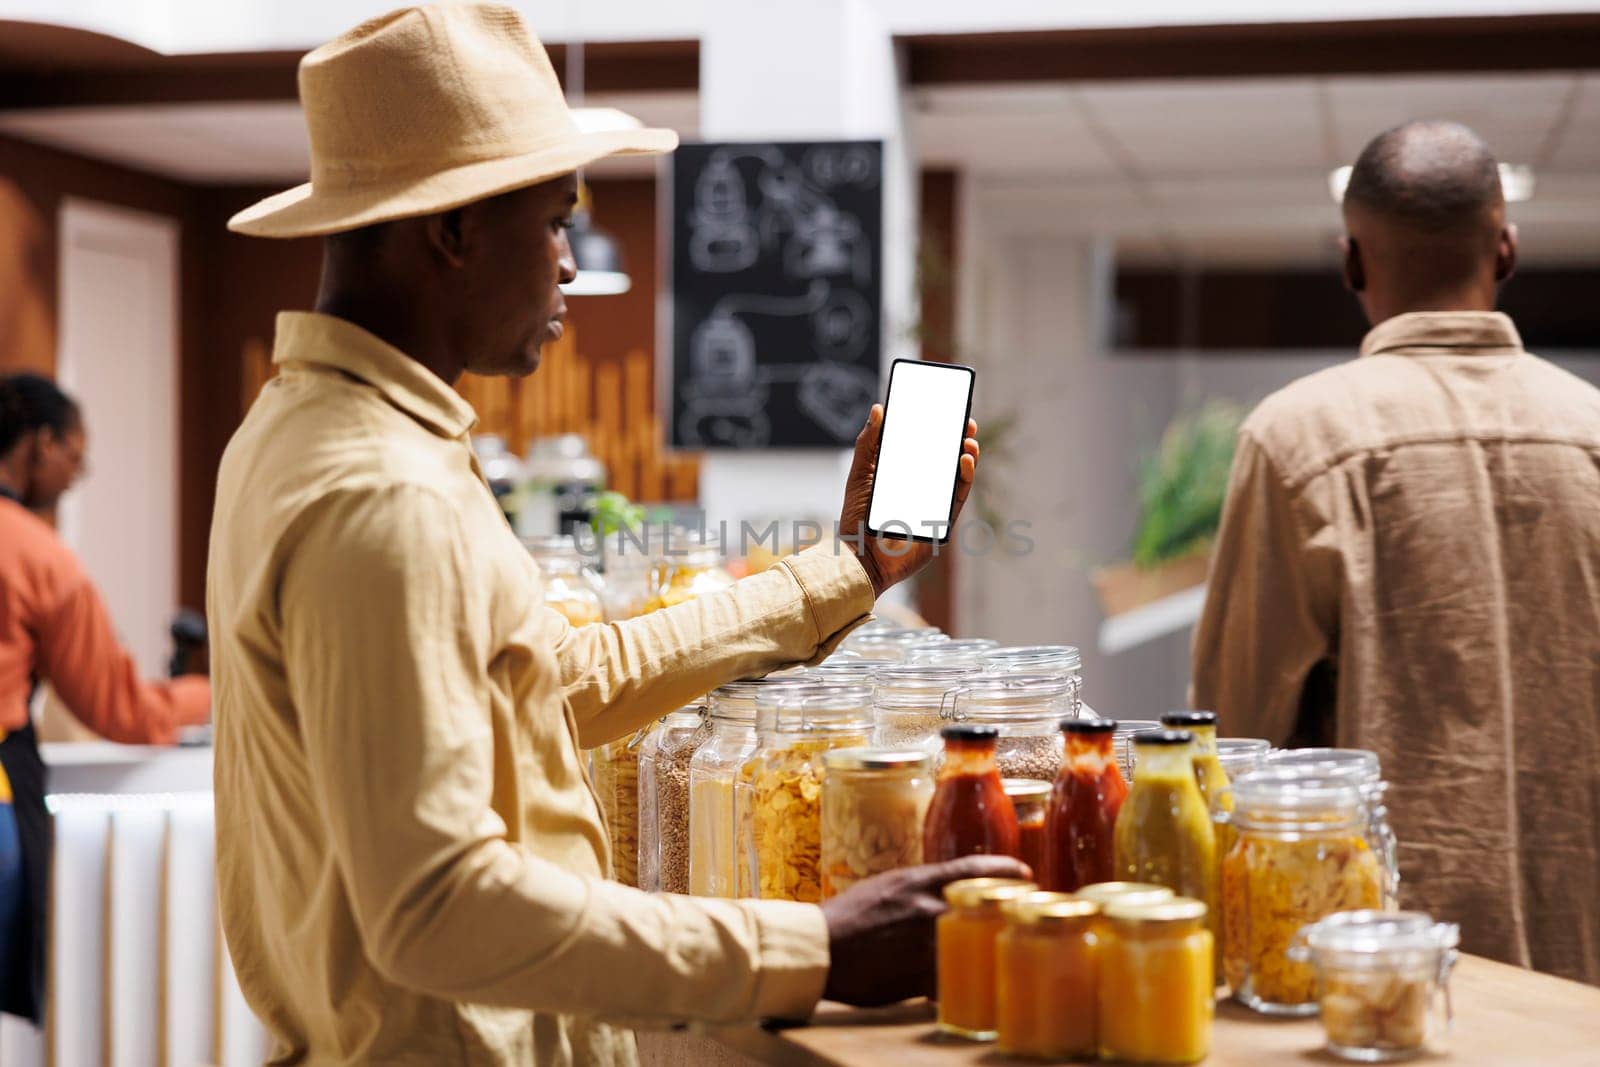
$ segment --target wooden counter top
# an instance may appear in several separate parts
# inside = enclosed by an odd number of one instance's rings
[[[1464,955],[1451,980],[1456,1022],[1448,1040],[1448,1054],[1408,1062],[1495,1067],[1579,1065],[1590,1067],[1600,1064],[1600,989]],[[746,1028],[717,1031],[708,1040],[729,1053],[780,1067],[944,1067],[969,1064],[990,1067],[1021,1062],[1000,1055],[990,1046],[945,1041],[935,1033],[931,1006],[925,1002],[862,1012],[830,1004],[822,1006],[811,1025],[775,1032]],[[1264,1067],[1342,1062],[1322,1051],[1324,1036],[1318,1020],[1268,1020],[1230,1002],[1219,1006],[1209,1067]]]

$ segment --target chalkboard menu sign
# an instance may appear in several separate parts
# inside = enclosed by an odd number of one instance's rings
[[[852,444],[879,392],[881,336],[882,142],[691,143],[677,149],[671,164],[671,320],[670,441],[675,448],[742,449],[777,447],[835,447]]]

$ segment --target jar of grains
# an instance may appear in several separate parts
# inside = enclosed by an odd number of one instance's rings
[[[543,602],[560,613],[574,626],[584,626],[604,621],[604,585],[597,572],[590,567],[571,535],[524,537],[522,542],[539,567],[543,581]]]
[[[1063,754],[1059,721],[1075,717],[1075,687],[1069,676],[1010,674],[985,672],[963,679],[960,687],[947,695],[942,715],[949,721],[995,727],[999,733],[996,755],[1000,776],[1055,781]]]
[[[917,748],[936,754],[941,751],[939,730],[946,723],[941,714],[947,696],[976,671],[967,667],[899,663],[879,665],[873,676],[874,687],[875,745],[896,748]]]
[[[1077,647],[1061,645],[1041,645],[1037,646],[998,647],[991,650],[984,656],[983,667],[986,672],[1012,673],[1034,675],[1066,675],[1072,688],[1071,714],[1075,717],[1081,713],[1083,681],[1081,652]]]
[[[653,726],[592,749],[589,753],[591,777],[609,833],[611,845],[613,877],[624,885],[638,887],[639,821],[639,751]]]
[[[640,829],[639,885],[642,889],[672,893],[690,892],[690,842],[691,830],[689,768],[697,749],[711,736],[712,728],[704,706],[695,704],[665,716],[640,747],[639,791]]]
[[[821,829],[822,897],[829,898],[871,875],[922,863],[922,824],[933,789],[932,757],[924,751],[879,748],[845,748],[826,752],[823,761],[826,773],[821,796]]]
[[[749,882],[747,865],[737,862],[736,841],[749,836],[737,832],[735,818],[735,783],[740,771],[756,748],[756,695],[770,686],[798,683],[796,675],[738,681],[719,688],[707,696],[709,735],[696,750],[689,764],[690,892],[698,895],[733,898],[754,896],[754,885]]]
[[[983,638],[936,640],[913,645],[907,650],[904,662],[911,664],[924,664],[932,666],[959,667],[981,670],[988,654],[999,646],[995,640]]]
[[[1224,969],[1237,999],[1254,1010],[1273,1015],[1310,1015],[1318,1011],[1314,970],[1310,964],[1291,960],[1288,952],[1301,928],[1338,912],[1378,908],[1382,902],[1382,872],[1365,839],[1362,800],[1358,786],[1347,778],[1311,776],[1292,769],[1267,769],[1244,776],[1233,784],[1235,844],[1222,865]]]
[[[738,859],[749,863],[757,897],[815,903],[821,900],[821,791],[825,770],[822,756],[829,750],[867,745],[871,730],[870,687],[803,683],[773,688],[758,695],[757,748],[741,770],[736,787],[736,819],[743,824],[745,811],[749,813],[749,851]]]
[[[1384,873],[1384,907],[1390,909],[1398,908],[1400,880],[1397,839],[1390,822],[1386,801],[1388,783],[1382,778],[1378,756],[1370,750],[1330,748],[1306,748],[1272,752],[1265,756],[1262,765],[1266,768],[1292,768],[1307,774],[1345,776],[1356,782],[1360,788],[1365,816],[1365,834],[1368,845],[1378,858]]]

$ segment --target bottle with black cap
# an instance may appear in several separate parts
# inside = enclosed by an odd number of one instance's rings
[[[1211,814],[1216,841],[1216,868],[1213,875],[1216,901],[1221,901],[1221,866],[1237,837],[1229,817],[1234,807],[1231,784],[1218,758],[1216,741],[1217,717],[1214,712],[1199,710],[1177,710],[1161,716],[1161,723],[1168,728],[1186,730],[1194,736],[1191,757],[1196,782]],[[1217,933],[1219,949],[1223,942],[1222,915],[1220,907],[1212,928]],[[1222,978],[1222,954],[1220,949],[1216,955],[1218,979]]]
[[[1213,929],[1216,911],[1216,839],[1210,813],[1196,781],[1192,763],[1193,734],[1186,730],[1155,730],[1135,734],[1138,771],[1129,794],[1119,813],[1115,834],[1115,862],[1118,879],[1167,886],[1176,894],[1204,901],[1211,910]]]
[[[935,863],[975,854],[1020,854],[1018,825],[1014,807],[1005,791],[996,761],[997,729],[991,726],[961,724],[943,727],[944,757],[924,823],[923,862]]]

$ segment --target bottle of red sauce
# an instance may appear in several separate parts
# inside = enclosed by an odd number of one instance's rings
[[[1064,758],[1054,787],[1046,829],[1046,867],[1040,883],[1049,890],[1072,893],[1086,885],[1115,880],[1114,843],[1116,820],[1129,790],[1112,749],[1116,722],[1102,719],[1070,719],[1060,724],[1065,740]]]
[[[1004,789],[995,758],[998,730],[987,726],[952,725],[940,731],[944,742],[944,759],[924,822],[923,861],[930,864],[975,854],[1018,855],[1019,833],[1015,809]]]

